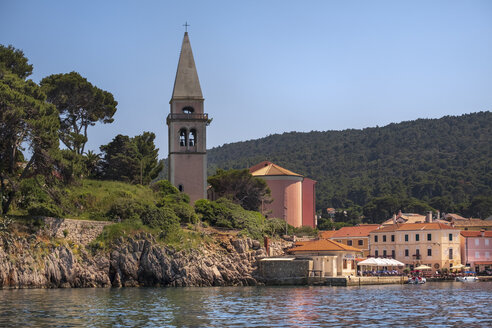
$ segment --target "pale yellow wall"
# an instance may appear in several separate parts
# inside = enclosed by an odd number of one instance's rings
[[[425,264],[430,266],[435,269],[435,264],[439,265],[438,269],[449,268],[454,265],[461,263],[461,258],[459,230],[443,229],[439,230],[400,231],[382,233],[370,233],[370,255],[375,255],[375,251],[378,250],[378,256],[382,257],[385,249],[389,258],[393,249],[395,250],[395,259],[406,264],[408,266],[412,265],[417,266],[421,264]],[[453,259],[449,259],[449,249],[453,248]],[[420,251],[420,259],[414,257],[418,248]],[[391,234],[395,235],[395,241],[391,243]],[[431,240],[427,241],[427,234],[431,233]],[[409,250],[409,257],[405,256],[405,249]],[[432,249],[432,255],[428,257],[428,249]],[[373,241],[376,234],[378,237],[378,242]],[[419,241],[416,241],[416,234],[420,235]],[[453,235],[452,241],[449,241],[449,234]],[[386,235],[386,242],[383,242],[383,235]],[[408,235],[408,242],[405,241],[405,235]]]

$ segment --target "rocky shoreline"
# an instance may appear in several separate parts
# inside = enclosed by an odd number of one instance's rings
[[[180,287],[185,286],[246,286],[262,284],[256,274],[258,258],[265,257],[265,250],[258,241],[247,238],[238,238],[234,236],[222,236],[213,242],[204,244],[200,249],[178,251],[159,243],[149,233],[140,233],[131,237],[121,238],[114,243],[109,251],[93,251],[88,247],[63,239],[53,243],[42,242],[42,237],[38,234],[19,236],[0,237],[0,260],[0,288],[66,288],[111,287],[164,286]]]

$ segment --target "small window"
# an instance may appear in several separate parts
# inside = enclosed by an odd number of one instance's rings
[[[379,255],[379,254],[378,250],[375,250],[375,257],[378,257]]]
[[[479,239],[477,238],[475,238],[475,246],[479,246]]]
[[[431,241],[432,239],[432,235],[433,234],[429,233],[427,235],[427,241]]]
[[[485,246],[489,246],[489,239],[485,239]]]
[[[395,251],[396,250],[392,250],[391,252],[391,256],[394,260],[396,256]]]
[[[420,256],[420,250],[418,249],[416,249],[416,253],[417,257]]]
[[[194,112],[194,108],[189,106],[185,107],[184,106],[183,110],[182,110],[184,114],[192,114]]]
[[[386,242],[386,235],[383,235],[383,242]]]
[[[387,251],[385,250],[383,250],[383,257],[387,257]]]
[[[377,243],[378,241],[378,237],[376,234],[374,237],[374,242]]]
[[[363,246],[363,240],[358,240],[358,244],[359,246]]]
[[[186,133],[187,135],[186,128],[185,130],[184,128],[179,131],[179,145],[182,146],[186,146]]]
[[[480,257],[480,252],[479,251],[475,251],[475,259],[479,259]]]
[[[407,249],[405,249],[405,257],[408,257],[409,255],[409,250]]]
[[[391,242],[395,242],[395,235],[391,235]]]
[[[453,235],[451,232],[449,235],[449,241],[453,241]]]
[[[418,241],[420,240],[420,236],[421,235],[417,234],[415,236],[415,241],[419,242]]]
[[[409,235],[407,234],[405,234],[405,242],[408,242],[409,238]]]
[[[191,129],[189,135],[188,140],[189,140],[188,142],[190,147],[194,147],[196,144],[196,131],[195,129]]]
[[[431,257],[432,255],[432,249],[428,249],[427,254],[427,256]]]
[[[178,186],[178,190],[181,192],[185,191],[184,190],[184,188],[182,184],[179,184]]]
[[[347,244],[348,246],[352,246],[352,240],[347,240]]]
[[[449,250],[449,258],[450,260],[453,259],[453,250],[451,247]],[[452,236],[452,234],[449,235]]]

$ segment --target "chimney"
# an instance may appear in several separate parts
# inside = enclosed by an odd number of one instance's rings
[[[429,211],[426,217],[426,218],[425,222],[427,223],[431,223],[432,221],[432,211]]]
[[[393,214],[393,224],[394,224],[398,223],[396,221],[397,216],[396,218],[396,214]]]
[[[398,218],[402,216],[402,213],[400,209],[397,216],[397,218]]]
[[[484,237],[485,229],[481,229],[480,231],[481,233],[481,237]]]
[[[441,211],[437,210],[436,219],[439,220],[440,220],[440,212]]]

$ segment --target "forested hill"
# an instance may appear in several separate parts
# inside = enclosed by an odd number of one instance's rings
[[[363,206],[374,197],[390,195],[400,199],[414,197],[442,210],[453,210],[459,204],[469,203],[474,197],[481,195],[488,196],[492,195],[492,113],[487,111],[459,116],[448,116],[438,119],[421,119],[367,129],[302,133],[296,132],[272,135],[260,139],[228,144],[208,150],[209,173],[214,173],[217,168],[231,169],[249,167],[261,161],[268,160],[295,172],[317,180],[317,209],[323,209],[327,207],[348,208],[357,205]]]

